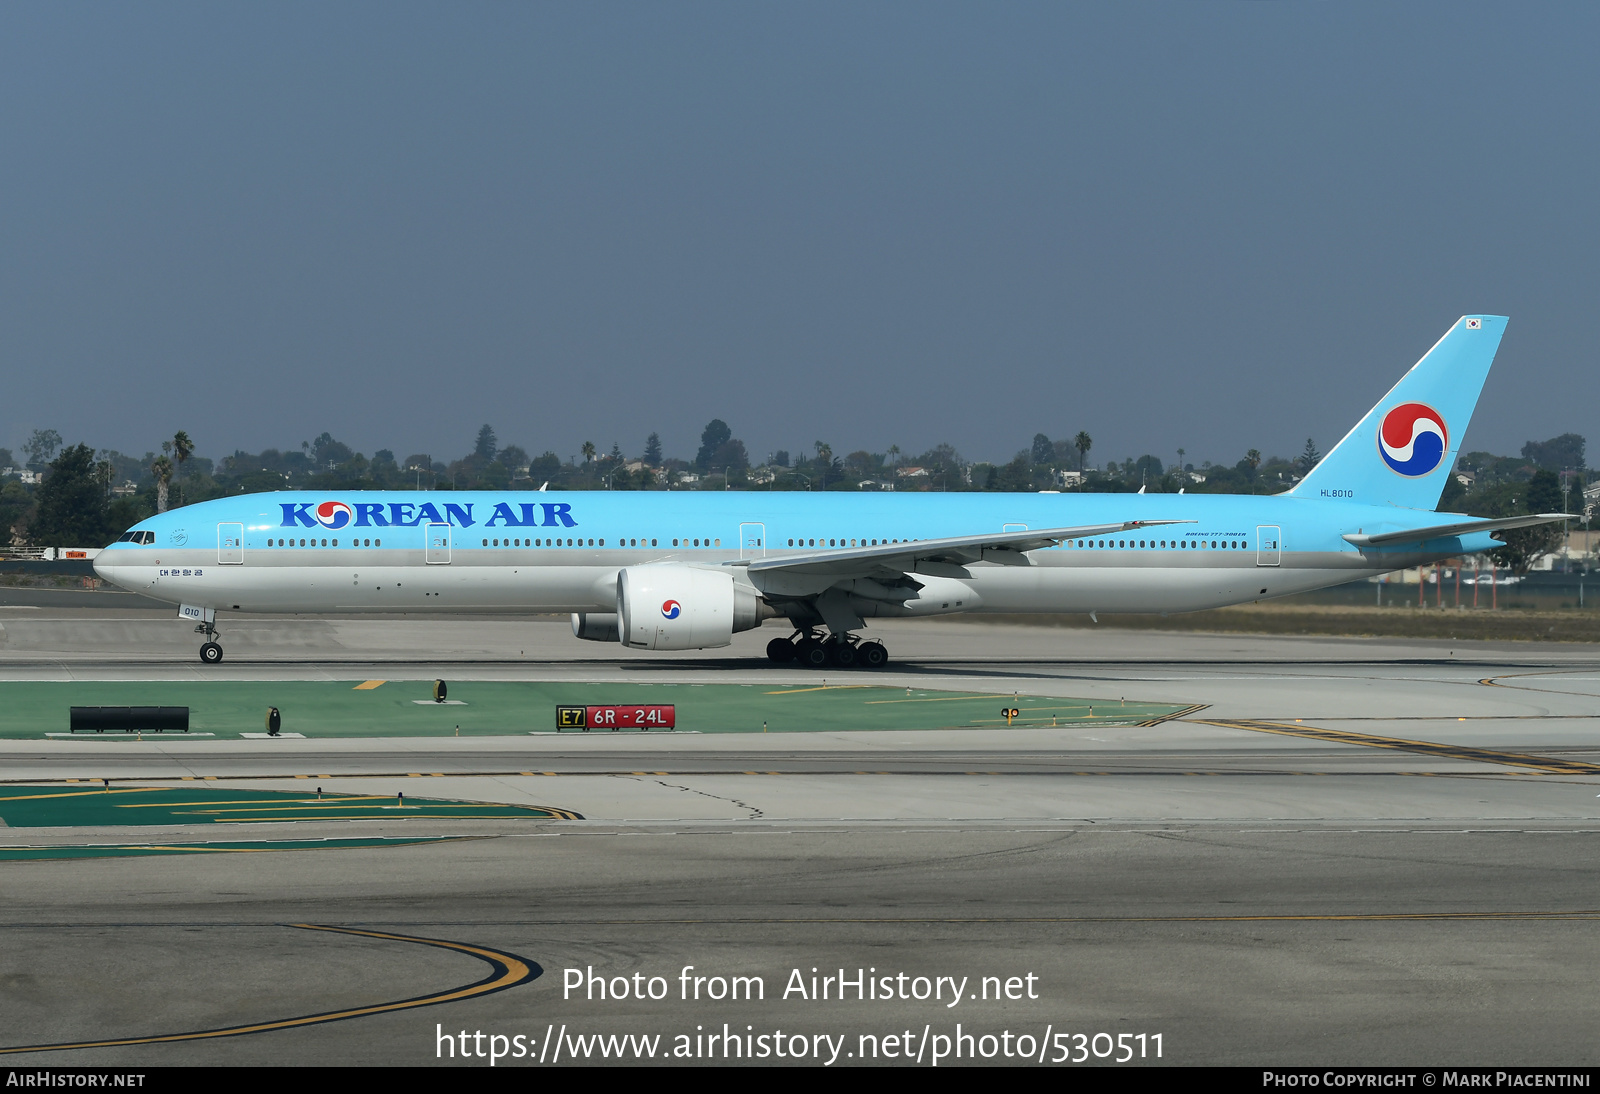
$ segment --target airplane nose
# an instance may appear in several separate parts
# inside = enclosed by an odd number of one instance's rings
[[[111,564],[109,551],[103,551],[92,561],[93,568],[98,578],[116,584],[115,574],[117,568]]]

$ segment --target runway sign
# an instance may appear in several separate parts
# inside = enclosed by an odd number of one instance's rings
[[[556,708],[558,730],[577,729],[582,731],[634,729],[642,730],[675,728],[675,705],[590,705],[586,706],[560,706]]]

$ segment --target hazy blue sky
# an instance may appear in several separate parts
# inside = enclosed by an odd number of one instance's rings
[[[970,458],[1007,458],[1040,430],[1058,438],[1088,429],[1098,461],[1145,453],[1234,462],[1248,446],[1292,456],[1311,434],[1325,451],[1462,312],[1508,313],[1513,319],[1467,443],[1504,451],[1570,429],[1595,436],[1600,138],[1600,8],[1593,4],[939,3],[207,4],[12,4],[0,9],[0,445],[17,445],[34,426],[138,454],[183,427],[207,456],[297,444],[325,430],[362,449],[462,455],[485,420],[508,442],[570,456],[585,439],[636,454],[656,429],[670,454],[692,455],[705,421],[724,417],[758,460],[774,448],[920,449],[948,440]]]

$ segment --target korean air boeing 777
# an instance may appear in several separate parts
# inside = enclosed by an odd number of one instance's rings
[[[1561,513],[1486,520],[1435,511],[1507,322],[1503,316],[1463,316],[1299,484],[1277,496],[969,493],[626,492],[278,492],[207,501],[143,520],[97,557],[96,572],[123,588],[171,602],[206,635],[201,660],[219,662],[218,613],[572,613],[575,635],[653,651],[727,647],[735,633],[786,618],[795,633],[768,642],[769,658],[803,664],[878,667],[889,659],[884,645],[858,636],[872,618],[974,613],[1185,612],[1301,592],[1493,547],[1500,530],[1559,520]]]

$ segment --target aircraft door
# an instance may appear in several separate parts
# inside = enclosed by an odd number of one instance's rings
[[[1281,529],[1277,526],[1257,526],[1257,566],[1276,566],[1280,565],[1281,547]]]
[[[740,549],[739,554],[739,559],[753,559],[765,557],[765,528],[763,523],[741,523],[739,530]]]
[[[238,565],[243,563],[243,523],[220,523],[218,527],[218,564]]]
[[[451,560],[451,525],[444,523],[430,523],[425,526],[425,564],[449,564]]]

